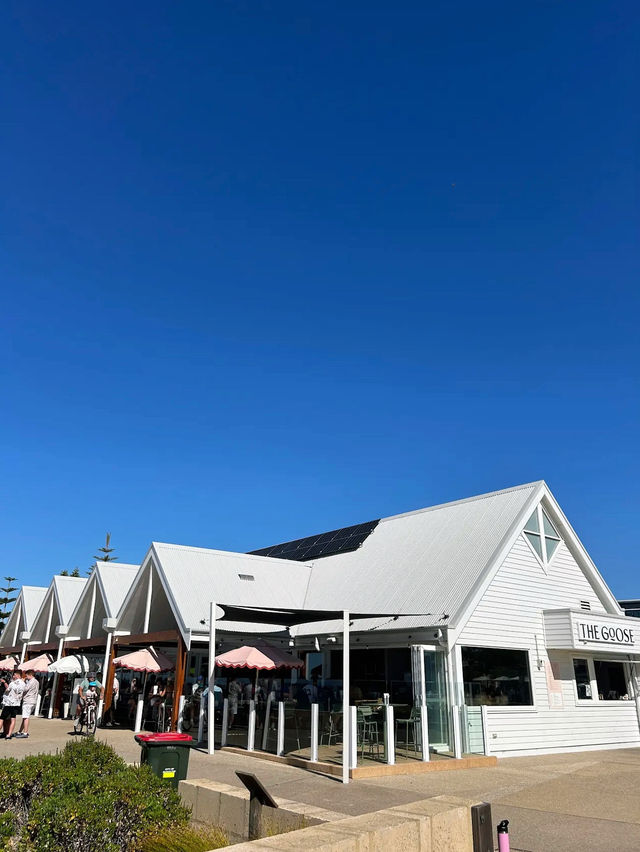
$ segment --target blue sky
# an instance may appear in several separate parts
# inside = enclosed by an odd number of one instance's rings
[[[638,64],[639,9],[636,3],[476,2],[384,3],[156,2],[103,4],[6,3],[0,27],[3,185],[0,221],[1,514],[3,575],[47,585],[53,571],[89,566],[108,529],[120,560],[139,562],[152,540],[243,550],[544,477],[616,594],[638,596],[636,535],[640,489],[638,363]]]

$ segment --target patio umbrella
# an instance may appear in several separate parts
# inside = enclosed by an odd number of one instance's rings
[[[119,657],[115,658],[113,662],[115,667],[121,667],[133,671],[148,673],[157,673],[174,670],[175,666],[173,662],[163,654],[150,647],[135,651]]]
[[[17,661],[13,656],[8,656],[0,662],[0,671],[13,671],[17,665]]]
[[[52,661],[50,655],[46,654],[42,654],[35,658],[24,662],[15,667],[21,672],[32,670],[36,673],[48,673],[50,665]]]
[[[272,670],[283,667],[292,669],[305,667],[303,661],[276,647],[264,643],[256,647],[250,646],[245,646],[225,652],[215,657],[215,664],[222,667],[255,669],[256,673],[254,689],[257,687],[258,670]]]
[[[139,731],[142,720],[143,703],[148,673],[157,673],[174,670],[175,666],[170,659],[160,652],[156,651],[152,646],[132,652],[114,659],[114,666],[138,672],[144,672],[145,676],[142,690],[139,696],[136,712],[135,729]]]
[[[49,671],[58,674],[78,674],[88,672],[90,667],[87,657],[80,655],[69,655],[54,662],[49,665]]]
[[[215,664],[222,667],[241,668],[249,668],[259,670],[271,670],[283,667],[290,668],[301,668],[305,666],[303,661],[280,649],[266,644],[255,647],[245,646],[222,653],[215,658]]]

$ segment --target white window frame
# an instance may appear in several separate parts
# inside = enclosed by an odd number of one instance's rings
[[[631,667],[627,661],[618,659],[612,656],[590,655],[576,655],[572,654],[571,658],[572,668],[572,676],[574,695],[576,706],[589,706],[604,705],[609,706],[621,704],[626,704],[634,700],[634,694]],[[629,698],[627,702],[620,699],[600,699],[595,671],[595,660],[602,662],[612,662],[622,664],[625,676]],[[578,697],[577,686],[573,664],[574,660],[586,660],[588,666],[592,695],[591,699],[581,699]]]
[[[546,535],[544,531],[543,514],[542,502],[536,508],[539,532],[527,531],[526,527],[531,516],[527,520],[523,529],[522,535],[528,546],[545,573],[548,574],[548,569],[556,557],[557,554],[563,541],[559,533],[557,539],[555,537]],[[540,536],[540,538],[543,557],[541,558],[527,536],[527,532]],[[547,560],[546,544],[545,539],[550,538],[559,542],[550,560]],[[550,517],[549,522],[555,527]]]

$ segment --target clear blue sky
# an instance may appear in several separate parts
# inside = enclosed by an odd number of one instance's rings
[[[541,478],[546,479],[616,594],[640,597],[637,561],[639,486],[638,196],[640,8],[636,2],[274,2],[26,3],[6,2],[0,15],[2,154],[0,368],[2,372],[1,569],[25,583],[48,584],[53,572],[89,566],[108,529],[120,560],[137,562],[153,539],[242,551],[320,531]]]

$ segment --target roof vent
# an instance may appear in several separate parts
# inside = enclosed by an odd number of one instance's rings
[[[248,574],[238,574],[239,579],[246,581],[254,581],[255,579],[254,575]]]
[[[591,606],[590,602],[585,600],[581,600],[580,603],[580,608],[585,611],[589,611],[591,610]]]

